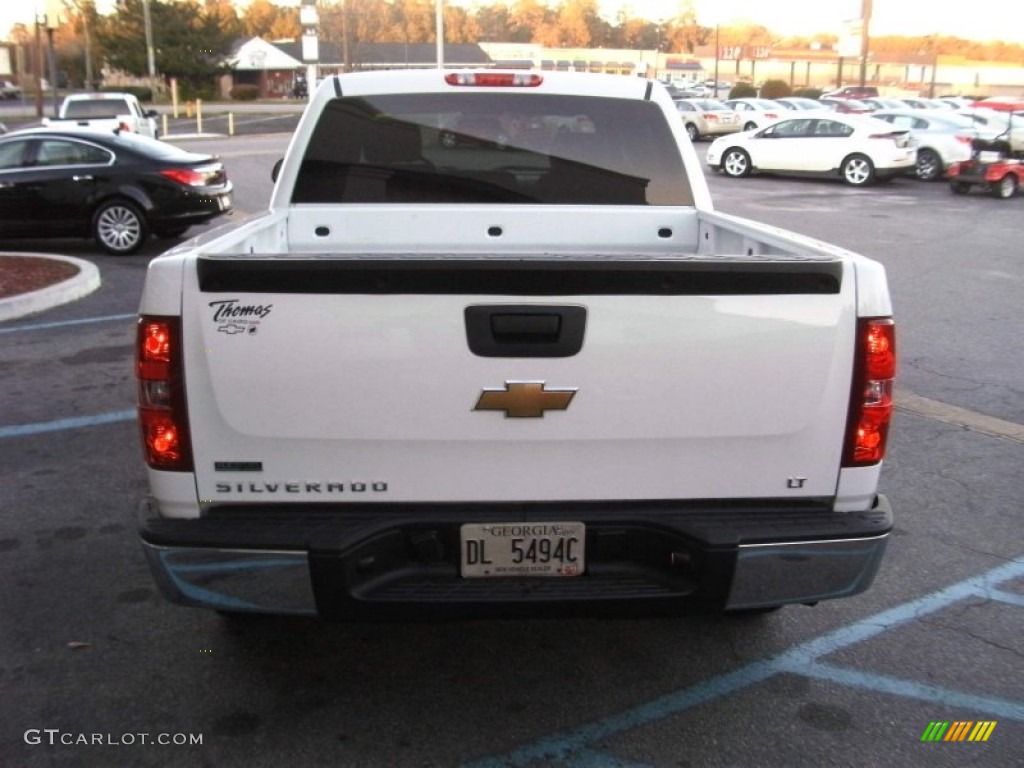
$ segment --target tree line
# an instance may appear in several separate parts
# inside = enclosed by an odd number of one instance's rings
[[[621,10],[612,21],[601,17],[597,0],[565,0],[549,3],[538,0],[517,0],[477,6],[472,10],[446,3],[444,10],[445,38],[448,43],[506,42],[531,43],[553,48],[625,48],[688,54],[705,45],[744,46],[794,49],[835,46],[837,35],[823,34],[812,37],[781,37],[762,25],[738,25],[716,28],[703,25],[689,0],[682,1],[674,18],[654,21]],[[301,33],[297,8],[278,6],[270,0],[254,0],[239,12],[229,0],[148,0],[157,69],[162,78],[176,77],[188,88],[202,89],[214,75],[226,71],[226,60],[238,39],[258,36],[268,40],[297,39]],[[143,77],[148,72],[142,0],[120,0],[112,13],[98,14],[94,0],[64,0],[67,21],[58,28],[55,40],[59,68],[75,85],[98,79],[101,65]],[[320,40],[338,43],[357,60],[360,42],[434,43],[435,37],[435,0],[319,0]],[[978,43],[953,36],[872,37],[869,48],[875,53],[955,55],[977,60],[1024,64],[1024,45],[1005,43]],[[27,48],[34,44],[35,32],[24,25],[15,25],[9,38]]]

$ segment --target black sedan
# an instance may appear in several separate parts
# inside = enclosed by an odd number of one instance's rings
[[[0,136],[0,241],[13,238],[50,237],[93,237],[104,250],[113,254],[130,254],[140,249],[150,232],[160,237],[178,237],[190,227],[232,211],[232,186],[221,161],[214,156],[191,153],[166,143],[125,132],[116,133],[30,129]]]

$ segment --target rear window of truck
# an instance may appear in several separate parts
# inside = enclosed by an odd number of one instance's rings
[[[65,118],[74,119],[94,119],[112,118],[122,115],[132,113],[128,104],[124,99],[95,99],[91,100],[74,100],[67,103],[65,110]]]
[[[475,94],[394,94],[333,99],[323,111],[303,158],[292,199],[292,203],[501,203],[684,206],[694,202],[677,145],[660,107],[649,101],[543,94]]]

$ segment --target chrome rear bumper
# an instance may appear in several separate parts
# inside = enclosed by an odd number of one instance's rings
[[[343,546],[294,548],[224,546],[221,532],[207,546],[187,535],[180,544],[168,540],[166,533],[149,541],[143,527],[143,545],[154,576],[164,596],[174,603],[231,611],[368,619],[511,615],[565,615],[574,611],[602,615],[656,615],[750,609],[852,596],[868,589],[878,571],[892,525],[892,514],[886,499],[879,496],[874,509],[846,526],[863,534],[750,543],[721,544],[729,530],[716,528],[702,541],[693,538],[698,526],[669,528],[664,521],[629,521],[643,532],[644,546],[658,550],[656,557],[625,563],[612,557],[590,561],[587,574],[575,579],[533,580],[519,592],[503,579],[461,579],[446,536],[431,540],[421,563],[410,549],[410,530],[422,539],[423,522],[411,526],[409,517],[361,534]],[[617,531],[624,523],[588,518],[588,531]],[[184,529],[203,521],[173,521]],[[428,523],[443,532],[443,522]]]

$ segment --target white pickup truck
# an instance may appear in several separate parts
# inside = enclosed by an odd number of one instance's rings
[[[169,600],[233,613],[267,612],[351,619],[597,615],[761,610],[853,595],[869,588],[893,527],[890,504],[877,490],[892,407],[896,339],[885,275],[879,263],[816,240],[714,211],[700,163],[663,86],[642,79],[581,73],[430,70],[344,74],[326,79],[308,106],[276,175],[270,209],[232,230],[189,242],[151,261],[141,300],[137,344],[139,418],[150,492],[139,508],[141,538],[156,580]]]
[[[135,133],[152,138],[159,138],[159,130],[156,118],[157,114],[156,110],[144,110],[137,98],[133,94],[116,92],[103,92],[105,93],[71,94],[65,97],[59,109],[57,118],[43,118],[42,123],[46,126],[61,130],[113,131],[117,129]]]

